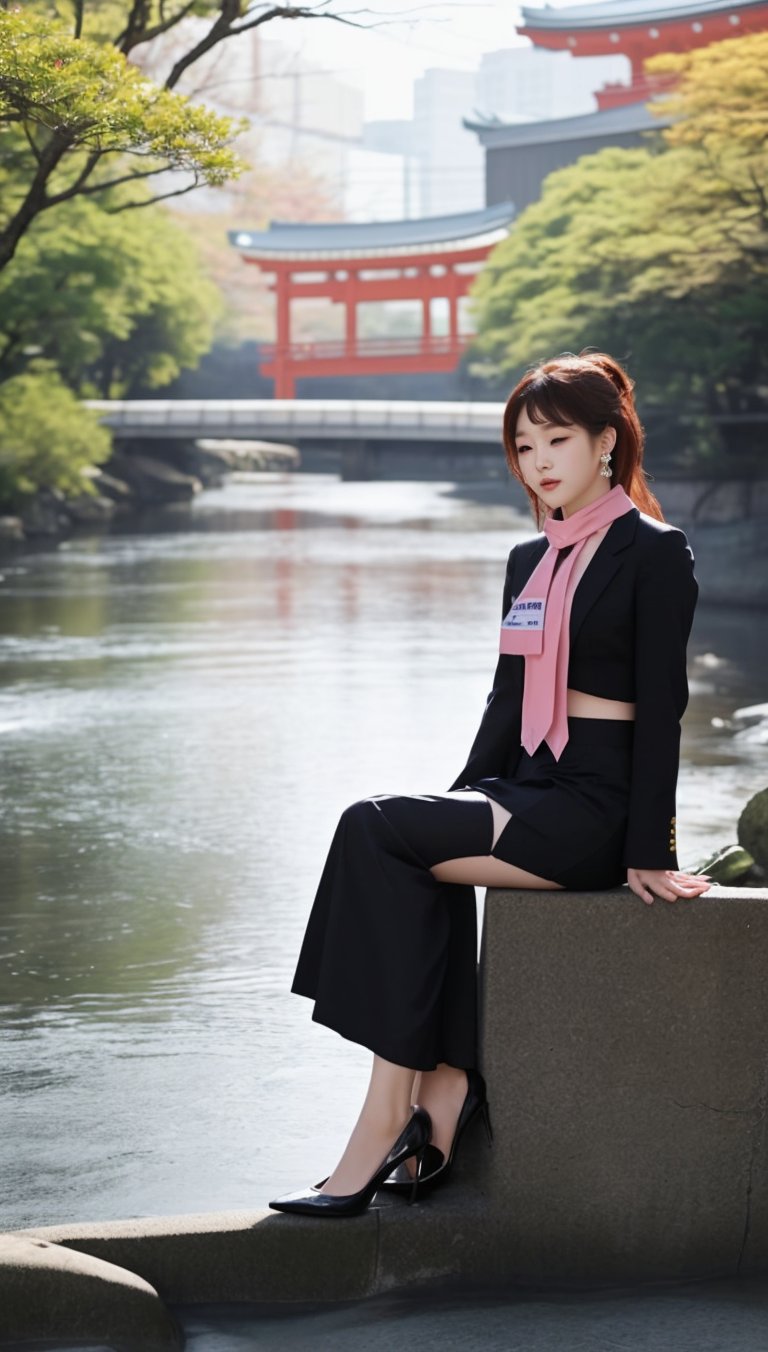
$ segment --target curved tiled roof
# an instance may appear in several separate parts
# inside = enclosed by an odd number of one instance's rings
[[[261,257],[289,258],[344,258],[439,252],[442,246],[477,246],[486,240],[502,237],[515,215],[514,205],[509,201],[476,211],[414,219],[364,222],[300,223],[273,221],[265,231],[228,231],[229,242],[243,253]]]
[[[666,125],[668,120],[652,113],[646,101],[563,118],[541,119],[524,122],[505,123],[492,119],[486,121],[463,119],[463,124],[467,129],[475,132],[484,146],[497,148],[544,144],[552,142],[655,129]]]
[[[523,6],[521,10],[522,20],[517,30],[573,30],[628,26],[649,22],[664,23],[722,13],[736,13],[762,6],[766,0],[721,0],[668,0],[667,4],[656,0],[598,0],[598,3],[557,6],[547,5],[537,8]]]

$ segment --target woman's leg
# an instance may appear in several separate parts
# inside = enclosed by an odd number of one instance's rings
[[[468,799],[483,799],[490,804],[493,816],[493,835],[490,854],[471,857],[464,856],[445,860],[432,865],[431,872],[436,879],[445,882],[467,883],[475,886],[524,888],[529,889],[557,889],[563,886],[492,856],[492,852],[512,814],[501,805],[478,790],[466,791],[456,791],[456,795]]]
[[[467,1077],[463,1069],[442,1062],[435,1070],[418,1072],[413,1081],[412,1101],[426,1108],[432,1119],[432,1142],[446,1157],[450,1150],[456,1125],[467,1090]],[[433,866],[431,871],[436,878],[443,881],[472,882],[476,885],[552,889],[560,885],[488,855],[447,860]],[[476,790],[462,795],[467,797],[484,796],[491,807],[493,818],[492,852],[512,814],[500,804]],[[415,1162],[411,1158],[406,1163],[410,1173],[415,1172]]]
[[[338,1164],[323,1186],[321,1190],[335,1196],[345,1196],[360,1190],[381,1164],[410,1117],[414,1071],[394,1064],[374,1055],[368,1090],[355,1126]]]
[[[441,1007],[442,989],[454,991],[462,1028],[474,1021],[475,940],[474,905],[470,924],[462,918],[469,899],[440,890],[439,882],[535,887],[558,886],[478,851],[492,850],[510,814],[479,791],[459,791],[436,795],[380,795],[354,803],[342,814],[321,879],[292,989],[316,999],[314,1018],[371,1047],[383,1036],[410,1046],[412,1022],[401,1022],[410,1009],[419,1017],[423,1058],[430,1040],[425,1032],[451,1024]],[[362,1188],[381,1162],[408,1119],[411,1101],[421,1101],[433,1117],[433,1143],[447,1154],[468,1083],[462,1056],[457,1067],[438,1061],[437,1069],[419,1074],[414,1068],[375,1053],[367,1095],[347,1146],[322,1190],[332,1195],[346,1195]],[[456,811],[471,804],[471,812]]]

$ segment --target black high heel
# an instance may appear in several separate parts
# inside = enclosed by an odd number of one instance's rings
[[[416,1175],[409,1182],[409,1204],[415,1201],[419,1184],[419,1174],[431,1131],[431,1120],[427,1111],[419,1105],[412,1105],[411,1117],[379,1168],[362,1189],[355,1193],[341,1196],[324,1193],[320,1191],[329,1176],[306,1189],[286,1194],[268,1203],[270,1208],[280,1211],[317,1216],[347,1216],[361,1213],[367,1208],[376,1192],[390,1173],[400,1166],[405,1167],[405,1160],[412,1156],[417,1157]]]
[[[450,1174],[463,1135],[470,1122],[478,1115],[482,1116],[490,1148],[493,1140],[493,1133],[490,1120],[485,1081],[480,1073],[470,1067],[466,1071],[468,1082],[468,1088],[460,1113],[449,1153],[446,1159],[438,1148],[430,1144],[428,1151],[417,1166],[417,1177],[420,1189],[428,1190],[446,1181]],[[382,1185],[385,1190],[399,1194],[407,1194],[413,1181],[404,1161]]]

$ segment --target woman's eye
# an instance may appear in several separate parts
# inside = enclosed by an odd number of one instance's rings
[[[518,446],[518,453],[522,453],[522,452],[530,449],[530,447],[526,446]]]
[[[567,439],[565,436],[559,436],[561,437],[553,438],[552,443],[553,444],[564,441]]]

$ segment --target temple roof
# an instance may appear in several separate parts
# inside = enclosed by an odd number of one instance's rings
[[[265,231],[228,231],[229,242],[242,253],[261,258],[290,259],[320,259],[408,255],[446,252],[464,247],[476,248],[486,243],[494,244],[504,237],[515,215],[514,204],[504,202],[477,211],[415,219],[376,221],[361,223],[300,223],[272,221]]]
[[[643,24],[647,22],[664,23],[723,13],[737,13],[764,5],[766,0],[721,0],[667,0],[666,4],[658,0],[600,0],[596,3],[556,6],[547,5],[538,8],[523,6],[521,10],[522,21],[517,30],[571,30],[613,28]]]
[[[494,119],[480,120],[463,119],[463,124],[467,129],[475,132],[483,146],[497,148],[544,144],[556,141],[564,141],[656,129],[667,125],[668,120],[652,113],[644,101],[564,118],[538,119],[527,122],[505,123]]]

